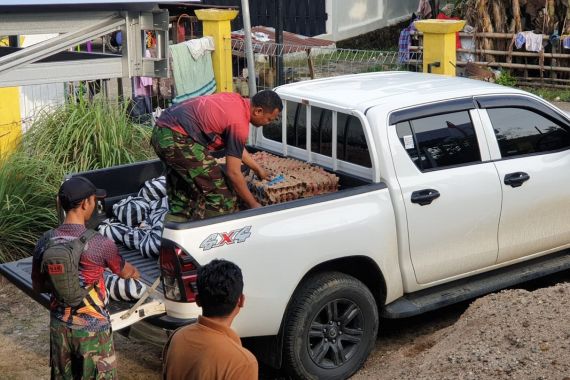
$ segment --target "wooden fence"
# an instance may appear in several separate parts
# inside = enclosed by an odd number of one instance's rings
[[[480,67],[486,67],[505,70],[509,72],[513,78],[517,80],[517,85],[548,87],[570,89],[570,52],[564,54],[560,44],[550,45],[550,52],[531,52],[516,48],[514,44],[516,35],[511,33],[468,33],[460,32],[459,36],[463,47],[457,49],[457,65],[459,73],[470,62]],[[507,48],[503,50],[478,49],[477,39],[486,39],[495,40],[495,47],[499,43]],[[409,49],[413,52],[423,51],[422,32],[412,32],[412,45]],[[543,40],[548,40],[548,36],[544,35]]]

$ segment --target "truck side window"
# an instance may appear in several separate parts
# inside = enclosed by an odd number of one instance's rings
[[[370,155],[363,128],[359,119],[355,116],[341,113],[338,113],[337,126],[337,158],[351,163],[370,168],[372,167]]]
[[[435,169],[481,161],[480,153],[475,131],[468,111],[457,112],[421,118],[400,123],[396,125],[397,133],[402,144],[417,167],[421,170]]]
[[[287,101],[287,144],[293,146],[303,149],[306,149],[306,106],[303,104]]]
[[[270,124],[263,127],[262,132],[264,137],[271,140],[281,143],[282,141],[282,117],[284,116],[280,113],[277,119]]]
[[[332,111],[313,106],[311,108],[311,151],[320,154],[327,156],[332,157]]]
[[[497,108],[495,109],[487,109],[498,143],[502,157],[509,157],[528,154],[556,151],[570,147],[570,132],[567,126],[561,126],[545,117],[535,112],[526,109],[518,108]]]
[[[282,118],[286,117],[287,139],[287,144],[296,147],[303,149],[306,149],[306,106],[297,102],[287,101],[287,115],[280,114],[279,118],[269,125],[265,126],[262,131],[265,138],[281,143],[282,141]]]

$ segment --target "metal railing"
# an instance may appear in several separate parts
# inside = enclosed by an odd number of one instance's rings
[[[273,88],[277,85],[276,61],[279,56],[283,56],[283,70],[285,83],[350,74],[384,71],[422,71],[422,51],[413,52],[403,55],[395,51],[379,51],[336,48],[333,43],[327,46],[319,46],[280,44],[269,42],[254,42],[253,47],[255,62],[256,81],[258,90]],[[231,44],[233,64],[234,85],[237,91],[246,97],[248,90],[246,76],[245,42],[241,39],[232,39]]]

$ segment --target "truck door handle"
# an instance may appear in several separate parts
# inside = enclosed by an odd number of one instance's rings
[[[422,189],[424,190],[414,191],[411,195],[411,201],[412,203],[416,203],[422,206],[427,205],[432,203],[432,201],[440,196],[440,194],[437,190],[431,189]]]
[[[504,184],[510,186],[514,188],[516,187],[520,187],[524,182],[529,180],[531,178],[530,177],[527,173],[523,172],[513,172],[515,173],[510,173],[505,175],[504,180]]]

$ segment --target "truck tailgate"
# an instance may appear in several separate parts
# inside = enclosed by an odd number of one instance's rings
[[[164,305],[162,301],[162,285],[159,285],[156,290],[150,296],[129,318],[120,318],[136,303],[122,302],[110,300],[109,310],[111,315],[113,330],[116,331],[126,327],[144,318],[154,315],[162,314],[165,312]],[[49,295],[44,293],[40,294],[36,293],[32,289],[31,273],[32,269],[32,257],[28,257],[14,262],[0,264],[0,273],[16,286],[32,298],[47,308],[49,307]],[[150,287],[160,275],[159,266],[156,259],[151,259],[143,257],[138,250],[129,250],[122,246],[118,246],[120,254],[129,262],[138,268],[141,274],[140,280],[150,288]]]

